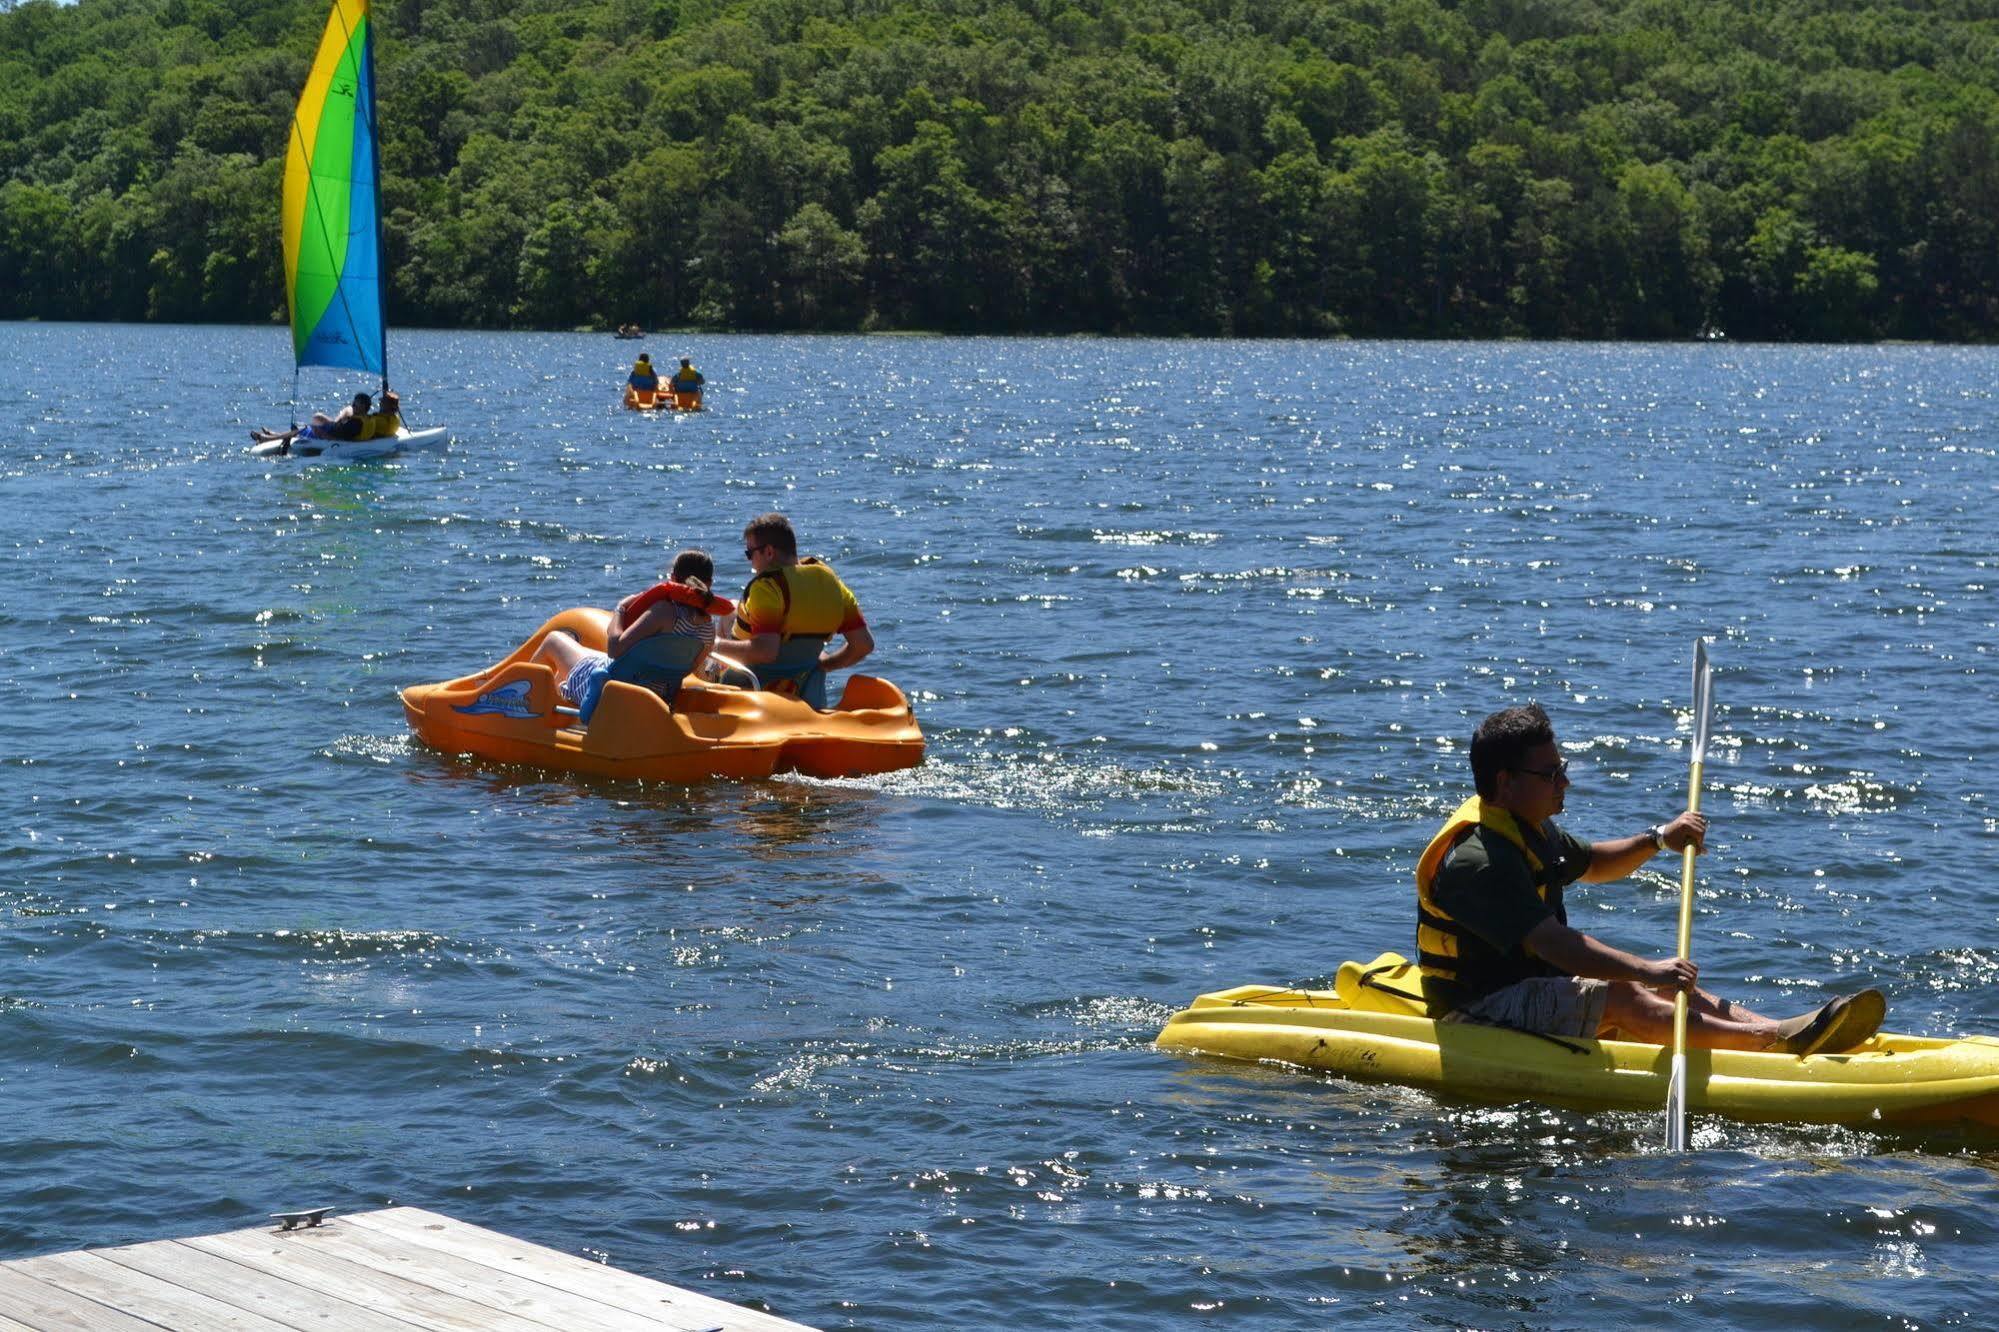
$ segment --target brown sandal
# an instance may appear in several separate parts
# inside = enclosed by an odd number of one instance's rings
[[[1769,1052],[1803,1056],[1823,1046],[1831,1036],[1841,1015],[1851,1003],[1850,997],[1840,996],[1820,1006],[1801,1026],[1772,1040],[1764,1049]],[[1798,1019],[1792,1019],[1784,1025],[1795,1023]]]
[[[1869,988],[1834,1002],[1829,1008],[1837,1008],[1834,1019],[1820,1036],[1799,1053],[1805,1054],[1836,1054],[1850,1050],[1873,1037],[1878,1031],[1885,1016],[1885,998],[1879,989]]]

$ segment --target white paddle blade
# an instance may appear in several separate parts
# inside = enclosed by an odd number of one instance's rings
[[[1665,1118],[1665,1147],[1671,1151],[1686,1151],[1686,1064],[1684,1052],[1676,1052],[1672,1058]]]
[[[1711,670],[1706,649],[1707,639],[1696,639],[1693,670],[1693,704],[1694,730],[1691,754],[1692,762],[1703,763],[1711,729]]]

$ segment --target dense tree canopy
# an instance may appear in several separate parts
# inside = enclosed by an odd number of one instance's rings
[[[757,328],[905,328],[1266,335],[1680,337],[1989,339],[1999,322],[1999,17],[1951,0],[1224,0],[376,0],[392,319],[406,325],[561,327],[622,321]],[[278,189],[290,113],[327,12],[323,0],[0,0],[0,317],[241,320],[282,313]]]

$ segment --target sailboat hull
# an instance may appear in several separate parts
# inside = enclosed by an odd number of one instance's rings
[[[261,457],[286,456],[309,462],[354,462],[382,458],[403,452],[442,449],[450,442],[450,432],[444,426],[417,431],[402,429],[394,436],[368,440],[344,441],[302,440],[286,444],[274,441],[255,445],[251,453]]]

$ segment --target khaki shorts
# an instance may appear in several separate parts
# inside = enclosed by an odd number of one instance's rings
[[[1572,977],[1531,978],[1491,993],[1445,1016],[1444,1022],[1467,1022],[1556,1036],[1595,1037],[1601,1023],[1609,992],[1609,981]]]

